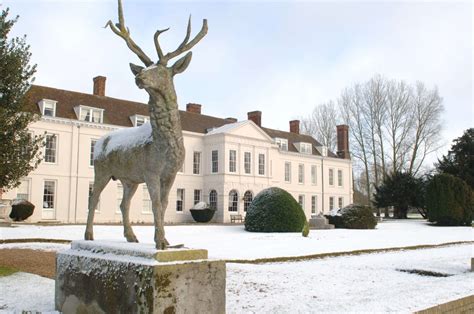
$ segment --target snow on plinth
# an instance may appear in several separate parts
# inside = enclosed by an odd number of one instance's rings
[[[150,259],[152,263],[153,261],[161,262],[186,261],[208,259],[207,250],[199,249],[179,248],[175,248],[164,250],[157,250],[153,244],[132,243],[126,242],[102,241],[73,241],[70,249],[84,251],[92,253],[106,255],[110,257],[116,255],[114,256],[126,257],[130,259],[138,258],[143,259]]]

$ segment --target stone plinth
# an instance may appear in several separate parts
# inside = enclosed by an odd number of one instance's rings
[[[182,249],[156,250],[152,244],[145,244],[93,241],[73,241],[70,250],[58,252],[56,260],[57,264],[55,305],[57,310],[66,313],[225,313],[225,305],[226,271],[225,262],[207,260],[207,250]]]
[[[10,226],[11,224],[11,220],[9,217],[10,214],[12,209],[11,204],[12,206],[12,200],[0,199],[0,227],[5,226]]]
[[[312,216],[309,220],[309,225],[310,229],[334,229],[334,225],[328,223],[328,219],[321,215],[317,215],[319,216]]]

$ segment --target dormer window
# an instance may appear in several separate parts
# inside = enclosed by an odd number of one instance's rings
[[[83,105],[75,107],[76,114],[79,118],[79,120],[88,122],[101,123],[103,122],[103,114],[104,110],[102,109],[92,107],[82,106]]]
[[[326,157],[328,154],[328,150],[326,146],[318,146],[316,147],[319,152],[322,155],[320,156]]]
[[[288,151],[288,141],[287,139],[279,138],[275,138],[275,142],[279,147],[281,150]]]
[[[130,119],[134,127],[137,127],[142,125],[148,122],[149,121],[149,117],[141,115],[136,115],[138,114],[131,116],[130,115]]]
[[[42,115],[44,116],[55,117],[56,115],[56,101],[47,99],[42,99],[38,104]]]
[[[312,152],[312,147],[311,143],[300,142],[299,145],[299,149],[298,149],[300,153],[307,154],[311,154]]]

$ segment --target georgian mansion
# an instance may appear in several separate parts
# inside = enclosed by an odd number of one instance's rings
[[[189,211],[197,202],[204,201],[217,209],[212,222],[229,222],[232,214],[244,215],[253,198],[263,189],[274,186],[288,190],[301,205],[307,217],[352,203],[352,166],[348,146],[348,127],[344,125],[337,126],[338,151],[334,154],[311,136],[300,134],[298,120],[289,121],[289,132],[266,128],[261,125],[262,115],[260,111],[249,112],[247,120],[239,121],[234,118],[218,118],[201,114],[201,104],[188,104],[185,111],[180,112],[186,152],[185,163],[177,176],[170,194],[165,219],[166,223],[181,223],[194,221]],[[52,221],[67,223],[84,223],[87,217],[88,199],[92,190],[94,174],[93,160],[94,145],[99,138],[111,131],[122,128],[139,126],[148,121],[148,108],[146,104],[105,97],[105,77],[94,77],[93,95],[40,86],[32,86],[27,95],[27,104],[31,110],[41,114],[41,119],[31,125],[30,130],[36,134],[45,134],[45,144],[42,161],[38,168],[23,179],[19,187],[5,193],[3,199],[26,199],[35,205],[34,213],[27,222]],[[119,207],[122,199],[123,189],[119,181],[111,181],[102,193],[95,217],[96,223],[107,223],[120,222],[122,217]],[[153,222],[150,198],[144,183],[132,199],[130,214],[131,221],[149,223]]]

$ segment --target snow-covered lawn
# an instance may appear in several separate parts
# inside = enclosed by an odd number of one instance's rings
[[[332,312],[411,312],[474,294],[474,273],[470,272],[471,245],[459,245],[450,247],[412,251],[363,255],[357,256],[329,258],[300,262],[253,265],[249,264],[227,264],[227,312],[232,313],[309,313]],[[448,277],[431,277],[397,271],[397,269],[419,269],[439,272],[453,275]]]
[[[171,244],[183,244],[191,248],[202,248],[208,250],[210,258],[227,259],[252,259],[274,257],[311,255],[312,254],[358,250],[433,244],[473,240],[473,229],[469,227],[432,227],[422,220],[409,220],[405,221],[391,221],[379,223],[375,230],[348,230],[344,229],[328,230],[311,230],[309,237],[305,238],[299,233],[247,233],[242,225],[199,225],[165,226],[167,237]],[[83,238],[85,225],[47,226],[21,225],[14,228],[0,228],[0,239],[37,238],[62,239],[78,240]],[[94,230],[96,240],[107,240],[124,241],[122,226],[113,226],[95,225]],[[152,226],[134,226],[135,233],[141,242],[153,246],[153,234],[154,230]],[[0,248],[15,247],[39,247],[43,245],[31,244],[0,245]],[[62,245],[54,245],[59,248],[68,246]]]
[[[439,248],[337,257],[295,262],[260,264],[227,263],[227,312],[232,313],[297,313],[320,312],[383,312],[392,311],[410,312],[462,297],[474,294],[474,273],[469,272],[472,244],[465,244]],[[392,221],[380,223],[375,230],[312,230],[308,239],[297,233],[250,233],[243,230],[243,225],[200,225],[166,226],[167,237],[172,244],[183,243],[188,247],[208,249],[210,258],[239,259],[249,259],[290,256],[299,256],[323,253],[456,242],[473,240],[473,229],[469,227],[433,227],[420,220]],[[54,311],[54,281],[31,274],[17,273],[7,277],[0,277],[0,312],[10,313],[25,310]],[[85,225],[51,226],[20,225],[13,228],[0,228],[0,239],[42,238],[75,240],[82,239]],[[95,229],[95,238],[99,240],[111,240],[123,242],[122,227],[97,225]],[[0,249],[16,247],[58,251],[70,247],[64,244],[38,243],[0,244]],[[134,226],[137,236],[146,246],[153,247],[153,226]],[[448,277],[429,277],[397,271],[397,269],[420,269],[453,275]]]
[[[300,262],[275,263],[258,265],[227,263],[227,313],[295,313],[348,312],[412,312],[452,300],[474,294],[474,273],[469,272],[471,252],[471,245],[458,245],[447,247],[412,251],[372,254],[329,258]],[[0,297],[0,313],[22,312],[21,310],[37,310],[45,312],[54,310],[54,281],[34,275],[19,273],[6,277],[0,277],[0,286],[2,290]],[[452,275],[448,277],[429,277],[397,271],[397,269],[419,269],[439,272]]]
[[[0,313],[22,313],[22,311],[32,311],[29,313],[44,312],[49,312],[54,311],[54,301],[55,281],[50,279],[27,273],[18,272],[6,277],[0,277]]]

